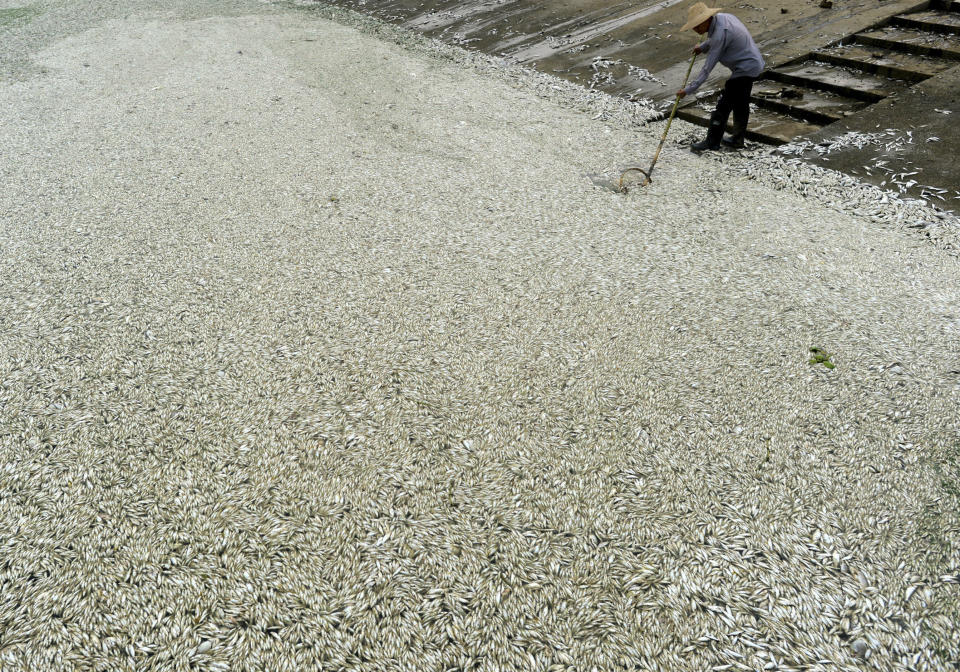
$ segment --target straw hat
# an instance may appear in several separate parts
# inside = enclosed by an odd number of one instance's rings
[[[681,28],[681,32],[693,28],[707,20],[716,14],[721,12],[722,8],[708,8],[704,2],[698,2],[688,9],[688,22]]]

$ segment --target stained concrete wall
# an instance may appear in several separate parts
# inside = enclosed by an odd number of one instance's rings
[[[477,0],[464,2],[407,0],[332,0],[336,4],[376,16],[465,47],[508,57],[562,77],[617,94],[669,99],[682,79],[690,47],[696,42],[695,32],[678,33],[687,19],[687,8],[693,0],[670,0],[630,2],[603,0],[560,0],[552,3],[533,0]],[[929,3],[916,1],[836,0],[829,10],[810,0],[777,0],[762,7],[746,3],[724,8],[738,16],[749,27],[770,65],[783,63],[882,21],[895,14],[924,7]],[[718,67],[712,82],[722,79],[727,71]],[[640,69],[645,70],[660,82],[645,78]],[[599,58],[611,63],[597,63]]]

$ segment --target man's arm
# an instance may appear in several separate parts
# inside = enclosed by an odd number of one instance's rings
[[[719,28],[712,37],[698,45],[702,53],[707,53],[707,60],[696,78],[683,89],[685,95],[691,94],[700,88],[719,60],[719,57],[723,50],[723,46],[726,39],[726,30]]]

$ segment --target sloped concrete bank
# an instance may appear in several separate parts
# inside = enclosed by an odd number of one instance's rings
[[[334,0],[331,4],[352,9],[447,42],[511,60],[572,81],[617,95],[630,94],[656,99],[671,98],[683,74],[690,47],[697,41],[694,33],[678,34],[679,28],[686,22],[688,2],[678,0],[629,2],[597,0],[540,3],[529,0],[438,0]],[[727,8],[745,21],[770,63],[782,63],[864,29],[892,15],[924,5],[923,1],[872,2],[868,0],[839,0],[828,10],[806,0],[780,0],[761,6],[745,3]],[[721,81],[720,72],[710,82]]]

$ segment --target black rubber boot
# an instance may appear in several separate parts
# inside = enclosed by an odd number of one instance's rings
[[[749,98],[744,105],[738,105],[733,111],[733,129],[730,135],[722,140],[723,145],[735,149],[740,149],[744,147],[744,142],[749,116]]]
[[[723,125],[715,121],[711,121],[706,138],[702,141],[695,143],[691,145],[691,151],[698,153],[704,151],[715,151],[719,149],[721,140],[723,133]]]
[[[739,133],[735,132],[725,137],[721,141],[723,145],[732,149],[742,149],[745,145],[743,132]]]

